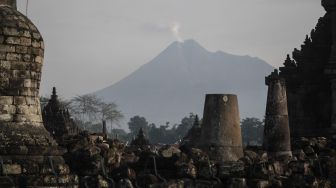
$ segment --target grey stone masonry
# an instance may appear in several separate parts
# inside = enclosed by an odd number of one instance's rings
[[[266,77],[266,85],[268,85],[268,91],[266,108],[265,125],[264,132],[263,145],[264,149],[268,152],[270,156],[284,158],[292,156],[291,150],[290,137],[290,133],[288,116],[287,101],[286,91],[285,80],[279,76],[278,70],[275,70],[270,76]]]
[[[44,51],[44,45],[43,40],[37,29],[29,19],[16,10],[16,0],[0,0],[0,170],[0,187],[77,187],[78,183],[78,177],[71,174],[62,156],[65,151],[59,147],[55,141],[44,127],[41,113],[39,97],[39,90]]]
[[[222,161],[236,161],[243,156],[242,138],[241,134],[240,121],[238,106],[238,100],[236,95],[228,94],[207,94],[206,96],[204,108],[203,123],[201,128],[200,147],[202,149],[208,154],[210,158],[215,160]]]

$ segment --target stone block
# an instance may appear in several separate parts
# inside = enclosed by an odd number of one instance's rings
[[[29,120],[32,122],[43,122],[42,117],[41,115],[29,115]]]
[[[11,45],[8,45],[0,44],[0,52],[15,52],[15,46]]]
[[[6,43],[9,44],[19,45],[20,43],[20,38],[16,37],[9,37],[6,39]]]
[[[229,187],[232,188],[245,188],[247,187],[246,183],[246,179],[244,178],[231,178]]]
[[[27,120],[30,120],[28,119],[30,118],[25,115],[20,114],[16,114],[13,119],[13,121],[18,122],[27,122]]]
[[[26,30],[21,30],[23,31],[20,31],[21,36],[29,38],[31,37],[31,35],[30,31]]]
[[[30,48],[32,54],[39,56],[43,56],[43,50],[39,48]]]
[[[38,104],[37,99],[36,97],[27,97],[25,98],[26,100],[26,104],[32,106],[30,105],[34,105]]]
[[[31,88],[38,88],[38,84],[37,81],[33,80],[31,82]]]
[[[6,122],[13,121],[13,116],[10,114],[0,114],[0,121],[5,121]]]
[[[25,22],[19,22],[17,23],[18,27],[25,29],[29,29],[28,23],[27,25]]]
[[[29,108],[29,112],[30,114],[34,114],[38,115],[38,109],[36,105],[31,105],[27,108]]]
[[[289,167],[292,171],[294,173],[302,174],[306,175],[310,173],[310,166],[308,162],[300,161],[293,161],[289,163]]]
[[[15,49],[16,53],[27,53],[28,49],[27,51],[27,47],[23,46],[17,46],[15,47],[16,51]]]
[[[4,41],[4,36],[0,36],[0,43],[3,43]]]
[[[11,69],[16,70],[29,70],[29,64],[25,62],[18,61],[15,61],[11,62]]]
[[[6,59],[9,61],[20,61],[22,57],[22,55],[21,54],[13,53],[8,53]]]
[[[1,89],[2,88],[8,88],[9,86],[9,79],[7,78],[1,77],[0,82]]]
[[[28,114],[26,115],[30,114],[29,107],[26,105],[17,105],[16,112],[18,114]]]
[[[31,87],[32,84],[31,79],[25,79],[24,82],[23,86],[26,87]]]
[[[0,52],[0,60],[5,60],[6,58],[6,53],[4,52]]]
[[[16,109],[15,105],[0,105],[0,113],[3,114],[14,114],[16,113]]]
[[[16,164],[4,164],[2,167],[2,174],[5,175],[17,175],[22,173],[22,170],[20,165]]]
[[[32,58],[31,55],[27,54],[26,54],[24,55],[23,55],[22,59],[24,60],[22,61],[29,62],[33,59]]]
[[[14,104],[17,105],[26,105],[27,104],[26,101],[26,97],[20,96],[14,96]]]
[[[0,67],[3,71],[5,69],[9,70],[11,67],[11,63],[9,61],[5,61],[1,60],[0,63]]]
[[[42,64],[43,62],[43,57],[39,56],[36,56],[35,58],[35,62],[40,63]]]
[[[0,96],[0,105],[12,105],[13,103],[13,97],[11,96]]]
[[[37,26],[32,25],[34,24],[28,23],[30,29],[34,31],[38,31],[36,27]]]
[[[251,187],[258,188],[269,188],[271,186],[269,181],[260,179],[253,179],[255,180],[251,180],[249,183],[250,188]]]
[[[39,42],[35,40],[32,41],[32,46],[35,48],[39,48],[41,46],[40,42]]]
[[[33,38],[38,40],[41,39],[41,35],[38,33],[33,33]]]
[[[17,28],[15,28],[11,27],[13,28],[5,27],[4,26],[3,31],[4,35],[14,36],[18,36],[19,34],[19,30],[18,32]]]
[[[20,40],[20,44],[24,46],[31,46],[32,43],[31,38],[21,37]]]
[[[33,89],[32,91],[32,89],[28,87],[24,87],[20,89],[20,95],[25,96],[36,96],[34,95],[35,93]]]

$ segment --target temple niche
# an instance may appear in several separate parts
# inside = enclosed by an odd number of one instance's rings
[[[333,78],[336,70],[334,64],[335,51],[332,50],[336,35],[334,26],[336,21],[335,16],[335,1],[321,1],[327,12],[324,17],[320,18],[315,28],[311,32],[309,37],[308,34],[300,50],[295,48],[292,54],[293,61],[288,54],[283,67],[280,67],[280,76],[285,79],[287,92],[289,123],[292,138],[302,137],[326,136],[331,134],[334,130],[332,124],[334,124],[336,119],[332,117],[336,109],[336,105],[332,104],[336,102],[336,96],[333,98],[333,91],[336,88],[332,86]]]

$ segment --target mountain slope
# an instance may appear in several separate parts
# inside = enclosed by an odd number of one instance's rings
[[[233,93],[238,95],[238,99],[241,117],[263,117],[265,109],[266,97],[267,89],[264,83],[264,78],[268,73],[272,71],[273,67],[260,59],[247,56],[239,56],[233,55],[223,52],[209,52],[193,40],[188,40],[183,42],[175,42],[170,45],[161,53],[151,61],[140,68],[125,78],[115,84],[96,92],[97,95],[108,101],[113,101],[117,103],[125,115],[127,123],[129,118],[135,115],[140,115],[146,117],[148,121],[158,123],[164,123],[168,121],[172,123],[177,123],[185,116],[192,112],[202,116],[205,93]]]

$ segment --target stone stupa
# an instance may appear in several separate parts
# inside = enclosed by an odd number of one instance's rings
[[[16,0],[0,0],[0,164],[1,168],[0,181],[0,187],[75,187],[79,183],[76,175],[70,175],[68,166],[66,165],[62,156],[64,152],[60,148],[44,127],[41,114],[39,95],[39,91],[44,52],[44,42],[38,30],[30,20],[16,9]]]

